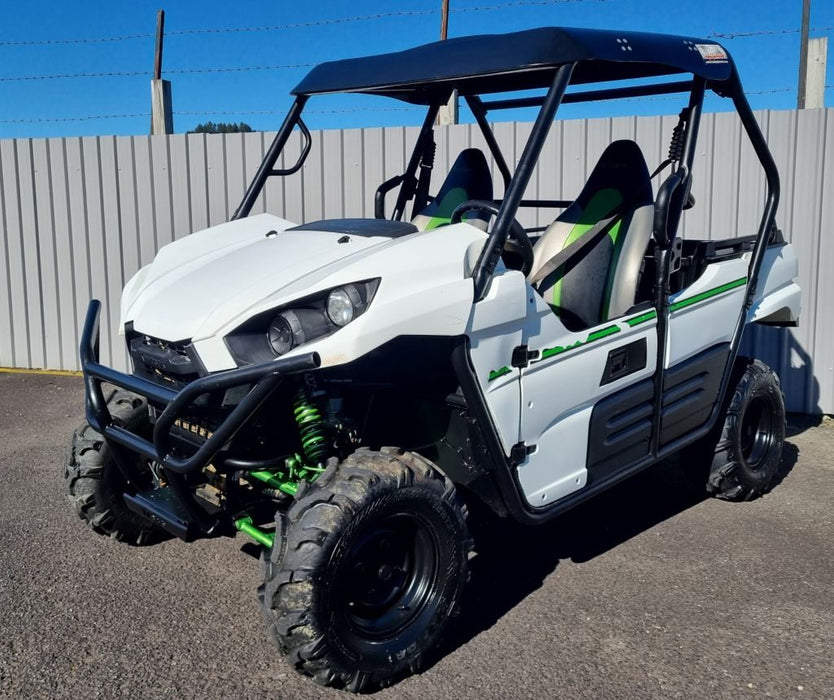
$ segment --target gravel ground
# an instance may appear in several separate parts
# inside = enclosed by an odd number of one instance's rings
[[[834,514],[834,422],[793,421],[785,453],[786,477],[773,492],[756,501],[739,505],[703,499],[682,487],[674,462],[652,469],[547,526],[531,530],[500,522],[484,531],[463,612],[430,668],[374,696],[380,698],[739,698],[834,698]],[[83,413],[83,390],[79,378],[0,373],[0,695],[4,698],[209,698],[338,698],[346,694],[318,687],[289,668],[270,644],[254,600],[260,569],[247,550],[243,536],[187,544],[173,540],[148,548],[128,547],[96,535],[79,521],[65,500],[62,467],[71,433]]]

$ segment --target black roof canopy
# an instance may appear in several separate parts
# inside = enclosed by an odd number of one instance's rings
[[[570,81],[575,84],[690,73],[714,82],[726,81],[733,72],[732,60],[727,51],[713,40],[649,33],[550,27],[503,34],[467,36],[432,43],[399,52],[323,63],[312,69],[293,91],[297,96],[339,92],[355,92],[385,95],[416,104],[427,104],[455,86],[463,95],[490,93],[549,86],[555,68],[563,64],[579,62]]]

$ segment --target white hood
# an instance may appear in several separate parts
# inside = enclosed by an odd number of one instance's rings
[[[400,335],[458,335],[464,332],[472,304],[471,271],[487,235],[467,223],[392,237],[314,230],[285,230],[293,224],[276,216],[264,214],[216,226],[168,245],[128,283],[122,296],[122,325],[132,321],[137,332],[168,341],[191,340],[205,367],[212,372],[236,366],[223,338],[250,317],[340,285],[377,278],[382,279],[369,311],[339,331],[295,349],[289,353],[315,351],[320,353],[323,366],[345,363]]]
[[[349,242],[339,243],[345,237],[340,233],[313,231],[284,231],[294,224],[273,215],[263,214],[231,222],[204,230],[170,244],[161,249],[153,262],[141,270],[126,286],[123,294],[121,327],[132,320],[136,331],[165,340],[199,339],[234,318],[246,319],[250,308],[293,282],[337,261],[351,258],[372,247],[390,242],[390,238],[350,236]]]

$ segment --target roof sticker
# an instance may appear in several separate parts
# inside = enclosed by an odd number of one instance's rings
[[[696,44],[695,47],[697,49],[705,63],[709,64],[728,63],[728,56],[725,50],[719,44]]]

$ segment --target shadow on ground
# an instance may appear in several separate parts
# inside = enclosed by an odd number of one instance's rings
[[[466,592],[463,609],[434,658],[428,661],[429,667],[494,625],[497,621],[542,585],[545,578],[554,572],[560,561],[566,559],[576,562],[587,562],[671,517],[683,512],[707,498],[702,486],[693,480],[691,464],[686,467],[675,458],[652,467],[545,525],[530,527],[478,514],[471,518],[477,554],[471,563],[471,579]],[[778,485],[793,468],[799,458],[799,450],[793,443],[785,442],[782,465],[774,483]],[[792,424],[790,435],[808,428]]]

